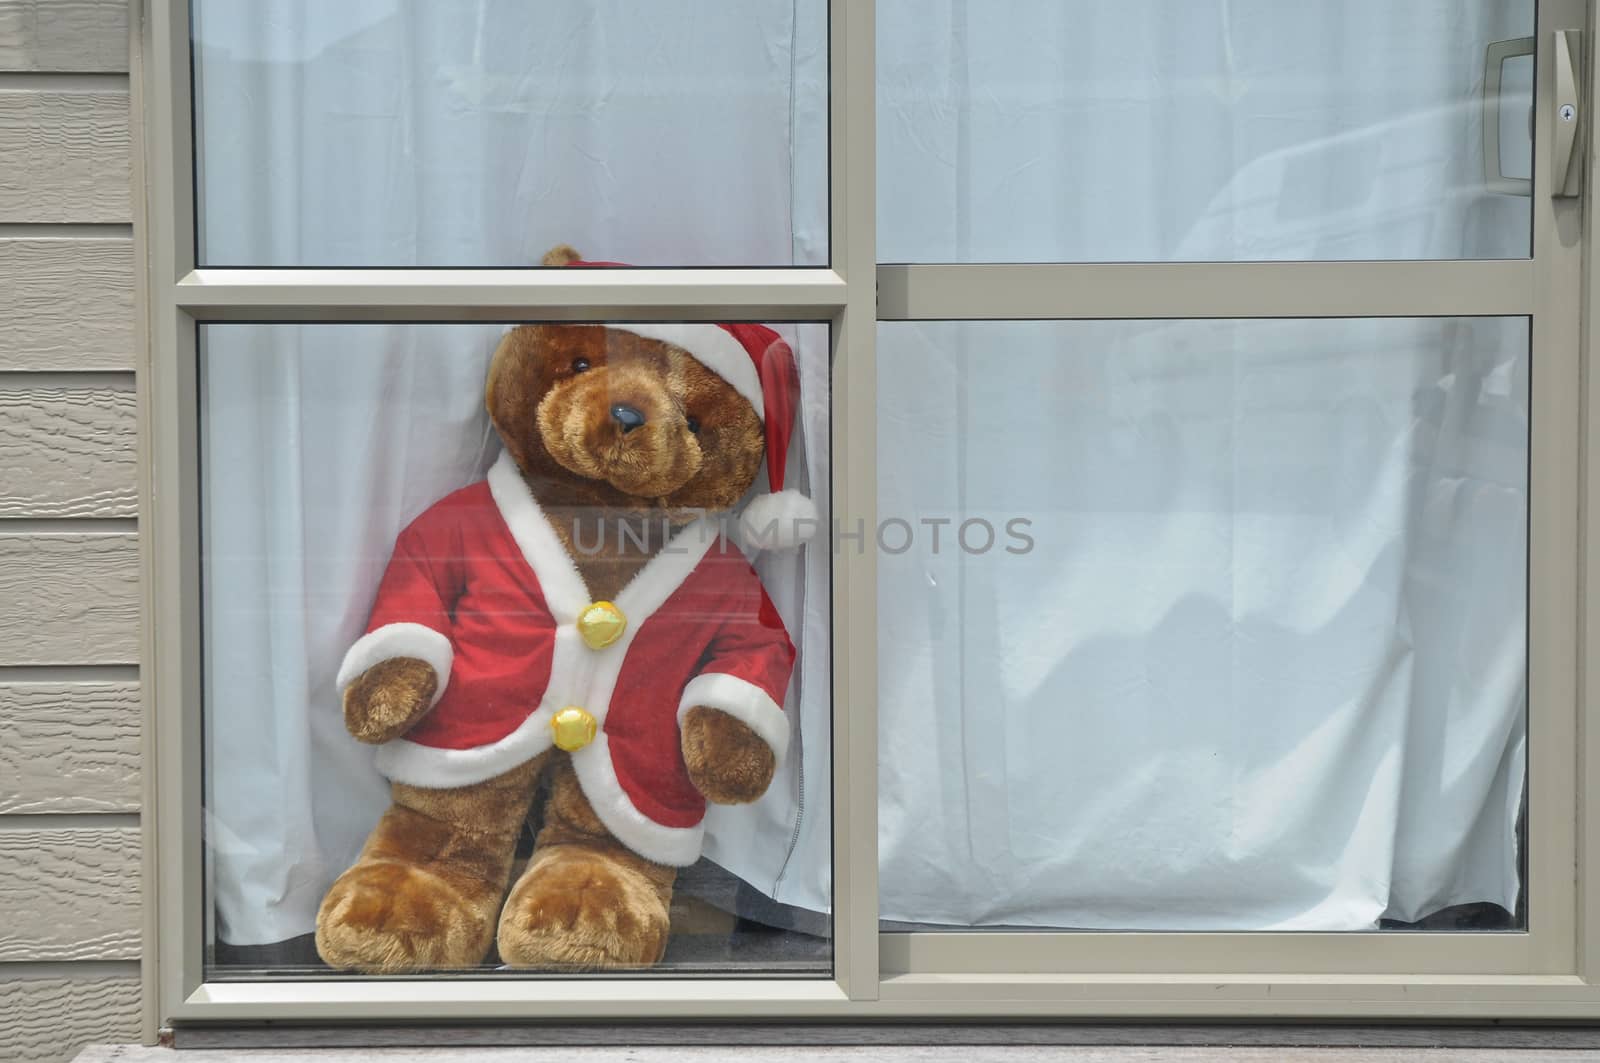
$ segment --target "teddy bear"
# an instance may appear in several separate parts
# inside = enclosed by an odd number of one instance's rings
[[[484,402],[504,449],[486,478],[434,503],[398,535],[364,633],[348,650],[337,675],[346,727],[357,740],[377,746],[376,765],[390,782],[392,799],[354,864],[333,883],[318,911],[315,940],[321,958],[336,969],[390,974],[471,966],[492,956],[512,968],[609,969],[650,967],[664,956],[676,872],[700,857],[707,804],[751,803],[766,791],[791,735],[783,703],[797,651],[726,519],[766,465],[772,493],[757,497],[735,523],[792,546],[815,508],[782,480],[798,389],[792,351],[773,330],[757,324],[529,324],[509,329],[490,360]],[[543,818],[531,858],[513,883],[516,844],[542,786]],[[563,245],[545,256],[546,266],[601,267]]]

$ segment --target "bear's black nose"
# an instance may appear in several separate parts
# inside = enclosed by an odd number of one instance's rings
[[[610,411],[612,419],[619,425],[625,434],[643,426],[647,422],[644,414],[635,407],[624,403],[617,403],[612,405]]]

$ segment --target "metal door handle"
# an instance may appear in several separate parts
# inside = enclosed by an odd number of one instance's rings
[[[1554,45],[1556,78],[1553,121],[1553,142],[1552,195],[1556,198],[1572,198],[1580,195],[1584,170],[1581,153],[1576,150],[1582,139],[1579,135],[1586,119],[1578,86],[1578,72],[1582,69],[1583,53],[1582,30],[1562,30],[1555,33]]]

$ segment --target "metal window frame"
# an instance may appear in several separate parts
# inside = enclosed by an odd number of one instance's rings
[[[1581,661],[1600,652],[1600,624],[1591,623],[1600,539],[1586,505],[1600,487],[1600,449],[1581,418],[1600,398],[1600,382],[1583,370],[1594,347],[1586,310],[1600,304],[1600,278],[1585,268],[1595,229],[1577,201],[1552,200],[1548,153],[1534,162],[1534,258],[1514,261],[878,266],[875,243],[874,0],[830,0],[830,269],[584,271],[196,269],[188,9],[183,0],[145,0],[134,56],[144,354],[140,370],[144,603],[146,998],[152,1023],[639,1019],[1001,1019],[1089,1017],[1578,1019],[1600,1017],[1600,818],[1588,808],[1600,764],[1600,738]],[[878,933],[876,564],[871,552],[840,551],[833,557],[835,977],[831,980],[697,979],[203,981],[201,850],[196,324],[213,321],[387,321],[783,319],[832,325],[834,510],[876,524],[876,329],[878,320],[1528,316],[1535,355],[1530,522],[1530,928],[1525,934],[1328,934]],[[1540,0],[1539,42],[1561,29],[1589,27],[1599,0]],[[1549,99],[1554,67],[1540,47],[1539,98]],[[1547,144],[1551,118],[1541,106],[1535,135]]]

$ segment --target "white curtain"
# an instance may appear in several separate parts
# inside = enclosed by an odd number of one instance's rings
[[[921,0],[881,0],[879,7],[879,261],[1108,261],[1527,257],[1531,211],[1527,198],[1484,195],[1480,98],[1487,44],[1533,34],[1534,0]],[[1503,132],[1529,158],[1525,102]]]
[[[981,925],[1353,928],[1467,899],[1515,904],[1514,840],[1522,771],[1521,667],[1526,325],[1482,322],[896,326],[882,329],[880,453],[883,515],[1032,517],[1036,548],[1027,556],[911,552],[880,557],[883,907],[894,920]],[[820,1],[565,0],[202,1],[196,5],[202,260],[215,265],[530,265],[553,243],[645,265],[815,265],[827,263],[826,18]],[[1531,2],[1241,3],[880,0],[880,256],[884,261],[1518,256],[1527,254],[1528,201],[1481,192],[1478,96],[1485,45],[1532,32]],[[218,939],[243,946],[306,934],[325,886],[352,858],[386,799],[368,752],[344,734],[331,681],[337,658],[361,626],[394,533],[432,500],[480,475],[495,447],[480,408],[484,363],[503,326],[221,326],[204,334],[208,841]],[[828,574],[815,547],[810,566],[768,558],[764,573],[801,645],[799,753],[756,809],[715,814],[707,854],[769,897],[820,913],[830,904]],[[793,327],[806,404],[795,466],[826,500],[829,366],[825,328]]]
[[[880,329],[880,392],[898,396],[880,415],[880,506],[924,531],[915,550],[880,556],[882,695],[880,832],[886,919],[930,923],[1147,929],[1370,929],[1380,917],[1414,921],[1447,905],[1489,901],[1514,910],[1518,892],[1515,831],[1524,767],[1528,333],[1525,319],[1472,321],[895,324]],[[959,523],[978,518],[999,530],[995,549],[968,554],[952,539]],[[936,552],[924,522],[951,521]],[[1020,517],[1032,546],[1002,531]],[[974,551],[988,540],[978,526],[968,534]]]

